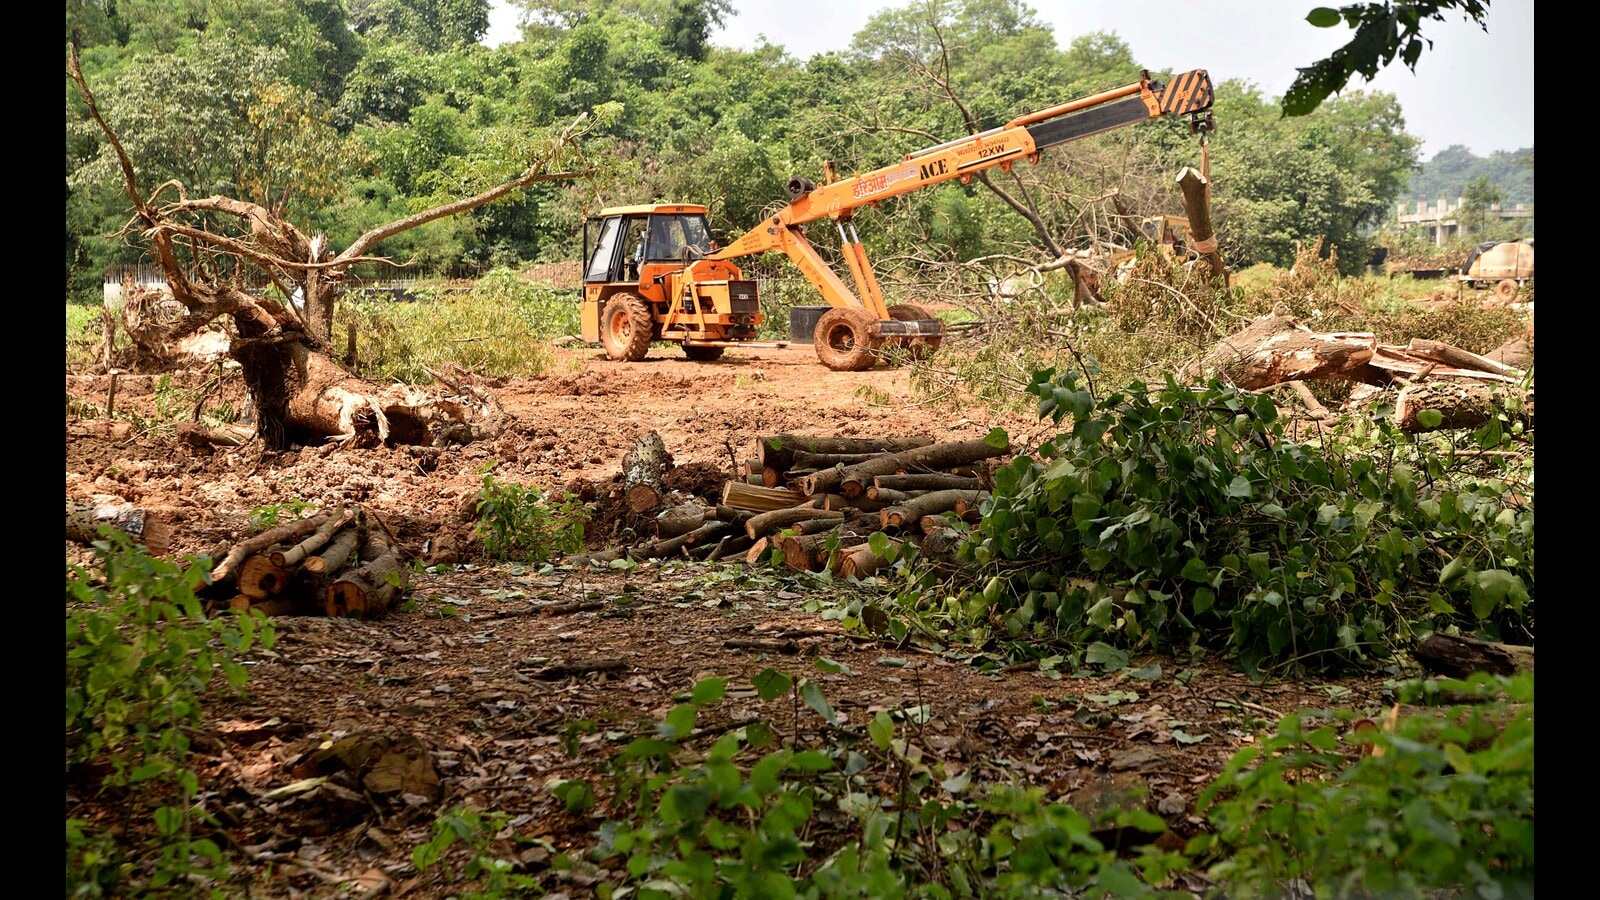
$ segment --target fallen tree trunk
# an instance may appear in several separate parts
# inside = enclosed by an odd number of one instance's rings
[[[101,539],[99,526],[108,526],[124,533],[143,545],[152,556],[164,556],[170,547],[171,528],[161,517],[146,510],[124,505],[90,503],[66,498],[66,538],[78,543],[90,544]]]
[[[282,592],[288,586],[289,574],[288,569],[273,562],[274,552],[264,552],[251,555],[241,565],[236,577],[236,587],[239,592],[253,600],[263,600]]]
[[[836,573],[846,577],[865,578],[876,573],[887,562],[884,558],[877,555],[868,544],[863,543],[841,550],[836,565]],[[890,546],[898,547],[901,542],[897,540],[890,540]]]
[[[1511,645],[1484,641],[1462,636],[1448,635],[1435,632],[1423,637],[1412,651],[1419,663],[1430,672],[1452,678],[1464,679],[1477,671],[1506,676],[1534,670],[1534,647]]]
[[[728,533],[736,526],[727,523],[713,520],[688,533],[663,541],[659,541],[627,550],[628,557],[640,563],[652,559],[664,559],[680,550]]]
[[[1439,341],[1416,338],[1408,342],[1406,349],[1414,354],[1433,359],[1453,368],[1477,370],[1513,378],[1518,374],[1513,368],[1494,360]]]
[[[303,570],[317,576],[337,573],[352,559],[363,541],[364,525],[357,524],[340,532],[323,550],[320,554],[306,558],[302,566]]]
[[[654,519],[654,536],[659,540],[672,538],[689,532],[703,525],[706,517],[705,510],[693,504],[688,504],[664,511]]]
[[[809,469],[814,470],[828,468],[839,465],[851,465],[865,461],[881,454],[876,452],[858,453],[810,453],[803,451],[795,451],[790,469]]]
[[[1202,360],[1203,368],[1241,389],[1257,390],[1288,381],[1319,379],[1364,380],[1360,370],[1373,359],[1377,346],[1375,334],[1367,333],[1335,333],[1315,334],[1299,326],[1295,319],[1285,315],[1273,314],[1256,321],[1216,345]]]
[[[1400,391],[1395,402],[1395,426],[1404,433],[1420,433],[1443,429],[1476,428],[1504,410],[1531,430],[1533,426],[1532,392],[1525,393],[1517,386],[1500,383],[1448,379],[1427,381],[1407,386]],[[1438,421],[1430,423],[1424,413],[1427,409],[1439,413]]]

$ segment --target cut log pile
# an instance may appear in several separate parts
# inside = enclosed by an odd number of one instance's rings
[[[867,543],[871,535],[884,532],[892,546],[909,541],[934,556],[949,556],[957,542],[956,519],[973,522],[979,519],[993,463],[1010,450],[983,440],[936,442],[924,437],[869,438],[771,435],[758,437],[748,466],[725,484],[720,503],[713,508],[690,503],[665,509],[654,519],[654,539],[577,558],[577,562],[607,563],[624,558],[640,561],[684,557],[706,560],[741,559],[751,564],[777,560],[794,570],[823,571],[864,579],[886,563]]]
[[[1217,344],[1201,362],[1199,373],[1217,375],[1241,389],[1256,390],[1311,380],[1343,380],[1358,383],[1351,393],[1352,406],[1370,402],[1374,394],[1394,389],[1395,426],[1412,434],[1442,428],[1472,428],[1484,424],[1500,410],[1508,410],[1531,430],[1533,423],[1533,392],[1531,381],[1524,385],[1525,370],[1511,363],[1525,361],[1501,349],[1482,356],[1439,341],[1414,339],[1403,346],[1379,344],[1374,333],[1314,333],[1280,310],[1273,312]],[[1531,368],[1531,329],[1526,362]],[[1436,410],[1440,417],[1422,416],[1424,410]]]
[[[399,551],[382,524],[359,507],[341,507],[263,531],[232,546],[212,570],[207,593],[234,609],[255,609],[269,615],[298,614],[374,618],[393,606],[404,593],[408,575]]]

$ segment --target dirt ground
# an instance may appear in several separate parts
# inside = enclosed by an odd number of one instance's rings
[[[172,555],[214,553],[247,535],[251,510],[298,499],[327,507],[358,502],[384,521],[411,558],[458,561],[411,574],[410,604],[371,621],[280,616],[276,648],[252,658],[247,696],[211,701],[196,749],[204,802],[222,820],[234,859],[253,859],[229,894],[250,897],[447,896],[441,870],[417,871],[410,858],[439,813],[465,803],[509,816],[507,836],[548,842],[523,856],[524,869],[567,896],[588,896],[608,873],[594,870],[561,877],[547,871],[549,851],[587,845],[608,811],[605,762],[630,740],[647,733],[701,677],[726,676],[731,694],[715,712],[733,722],[771,714],[750,688],[750,677],[769,667],[818,679],[845,727],[861,728],[880,709],[931,706],[923,742],[952,769],[966,768],[976,781],[1021,777],[1075,803],[1109,783],[1138,785],[1180,838],[1196,831],[1193,799],[1232,754],[1286,712],[1315,708],[1380,709],[1381,682],[1255,684],[1213,661],[1160,659],[1156,678],[1050,676],[1036,668],[982,675],[963,654],[895,644],[843,629],[820,613],[842,588],[816,588],[780,572],[680,561],[621,571],[560,566],[548,571],[478,559],[469,512],[490,466],[496,478],[558,492],[578,479],[607,480],[638,436],[656,430],[691,488],[712,501],[730,472],[742,470],[756,435],[778,433],[971,439],[1004,425],[1018,448],[1034,445],[1048,430],[1031,420],[996,421],[988,412],[918,406],[901,368],[837,374],[819,366],[809,346],[732,352],[716,363],[691,363],[669,348],[640,363],[610,363],[591,348],[565,348],[547,377],[504,380],[496,389],[513,425],[499,439],[447,450],[306,448],[284,453],[196,446],[167,428],[124,436],[81,414],[106,403],[107,377],[67,375],[67,498],[128,503],[159,513],[174,526]],[[189,373],[119,378],[116,409],[152,418],[165,409],[243,402],[213,366]],[[589,778],[601,799],[587,814],[568,814],[546,787],[554,778]],[[80,793],[68,778],[67,813],[104,824],[120,816],[116,798]],[[547,680],[545,666],[620,659],[617,671]],[[794,642],[792,655],[726,648],[725,640],[766,636]],[[577,599],[605,600],[600,609],[545,617],[544,604]],[[808,659],[816,654],[844,664],[847,670],[824,675]],[[86,549],[68,541],[68,562],[89,560]],[[823,727],[814,715],[795,731]]]

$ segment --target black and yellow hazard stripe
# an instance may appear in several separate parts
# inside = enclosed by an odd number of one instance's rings
[[[1210,108],[1213,103],[1213,91],[1211,81],[1206,70],[1197,69],[1174,76],[1161,91],[1160,107],[1163,113],[1168,115],[1195,112]]]

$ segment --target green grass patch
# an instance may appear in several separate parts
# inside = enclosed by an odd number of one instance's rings
[[[484,376],[535,376],[547,372],[553,359],[549,344],[553,338],[579,332],[579,306],[577,297],[538,283],[524,281],[508,269],[495,270],[465,291],[424,289],[416,301],[398,302],[353,293],[342,300],[337,315],[336,335],[353,323],[357,334],[356,373],[371,380],[425,383],[431,379],[426,370],[453,363]]]

